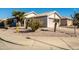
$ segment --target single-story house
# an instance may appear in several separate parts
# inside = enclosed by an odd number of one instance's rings
[[[39,20],[43,23],[43,27],[53,28],[54,26],[54,19],[58,19],[59,21],[57,25],[58,26],[60,26],[61,21],[61,17],[59,13],[55,11],[51,12],[48,12],[40,14],[34,13],[36,12],[31,12],[27,14],[26,15],[26,19],[24,21],[24,26],[26,26],[26,21],[30,19],[31,18],[33,18],[35,20]]]

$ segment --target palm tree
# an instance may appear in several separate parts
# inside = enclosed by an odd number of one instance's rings
[[[12,17],[13,16],[18,20],[16,21],[21,23],[21,26],[24,20],[25,16],[25,14],[24,16],[25,12],[17,11],[13,11],[12,13]]]
[[[60,20],[55,18],[55,13],[54,15],[54,32],[56,32],[57,24],[59,21]]]

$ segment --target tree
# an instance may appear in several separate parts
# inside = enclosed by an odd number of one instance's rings
[[[60,20],[55,18],[55,13],[54,15],[54,32],[56,32],[57,24],[59,21]]]
[[[54,19],[54,32],[56,32],[57,24],[59,21],[59,19]]]
[[[13,11],[12,13],[12,17],[13,16],[18,20],[16,21],[21,23],[21,26],[25,18],[25,14],[24,16],[25,12],[19,11]]]
[[[74,29],[74,36],[76,37],[77,36],[76,33],[76,28],[79,28],[79,13],[74,13],[72,17],[73,21]]]

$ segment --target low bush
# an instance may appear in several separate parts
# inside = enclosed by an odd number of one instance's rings
[[[27,27],[31,27],[33,33],[34,32],[41,26],[41,25],[40,21],[32,19],[30,19],[26,24],[26,30],[27,28]]]
[[[29,24],[29,28],[30,26],[33,32],[34,32],[39,28],[41,24],[40,25],[40,21],[34,20],[30,20]]]

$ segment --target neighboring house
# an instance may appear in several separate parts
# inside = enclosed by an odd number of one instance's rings
[[[16,26],[16,19],[14,18],[8,18],[6,19],[0,19],[0,28],[3,28],[7,26],[14,27]]]
[[[59,22],[57,26],[60,26],[61,18],[61,17],[58,12],[54,11],[53,12],[49,12],[41,14],[36,14],[35,12],[31,12],[29,15],[29,12],[26,16],[26,18],[24,22],[25,23],[24,26],[26,26],[26,20],[30,20],[28,19],[33,18],[35,20],[39,20],[43,23],[43,27],[53,28],[54,26],[54,19],[59,19]]]
[[[8,20],[4,19],[0,19],[0,28],[4,28],[6,25],[6,21]]]
[[[10,26],[11,27],[15,27],[17,22],[16,18],[12,17],[7,19],[9,27]]]
[[[71,18],[67,17],[62,17],[61,20],[60,26],[67,26],[70,27],[68,26],[73,26],[73,20]]]
[[[67,20],[67,26],[73,26],[73,20]]]

